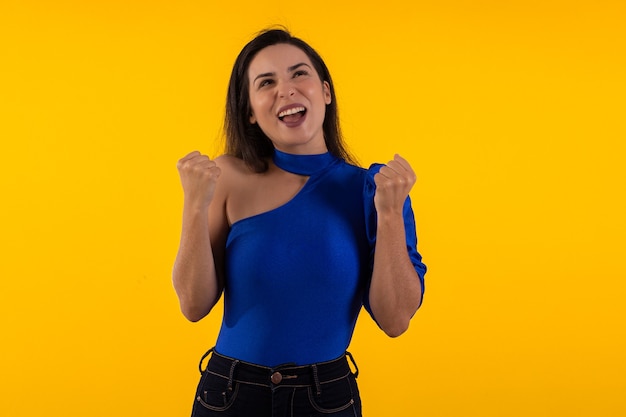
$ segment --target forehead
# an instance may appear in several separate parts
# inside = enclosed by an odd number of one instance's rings
[[[286,71],[289,67],[299,63],[305,63],[312,67],[312,63],[306,53],[296,46],[288,44],[277,44],[266,47],[259,51],[249,64],[248,74],[252,80],[256,74],[273,72],[277,73]]]

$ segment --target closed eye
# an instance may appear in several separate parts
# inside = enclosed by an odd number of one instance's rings
[[[293,77],[294,78],[305,75],[308,75],[308,72],[305,70],[298,70],[294,72]]]

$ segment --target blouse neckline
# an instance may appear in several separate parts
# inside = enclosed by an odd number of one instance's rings
[[[328,152],[321,154],[306,155],[285,153],[275,148],[273,157],[273,161],[275,165],[285,171],[296,174],[309,176],[329,166],[338,159],[338,158]]]

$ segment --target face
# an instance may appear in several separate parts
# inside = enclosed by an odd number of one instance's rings
[[[287,44],[277,44],[265,48],[258,52],[251,62],[248,69],[250,106],[252,111],[249,122],[256,123],[270,139],[276,148],[285,152],[297,154],[315,154],[327,152],[322,128],[327,104],[331,104],[330,86],[326,81],[322,82],[305,52],[295,46]]]

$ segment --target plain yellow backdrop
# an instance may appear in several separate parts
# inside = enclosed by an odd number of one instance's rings
[[[283,24],[313,45],[323,55],[335,79],[342,123],[348,143],[363,165],[390,160],[396,151],[411,161],[419,177],[412,193],[421,251],[428,266],[426,300],[404,336],[388,340],[363,313],[350,348],[361,369],[360,381],[366,416],[535,416],[626,416],[625,245],[626,4],[619,0],[545,1],[487,1],[281,2],[151,1],[3,0],[0,4],[0,227],[0,416],[188,416],[197,379],[197,359],[215,341],[221,318],[219,309],[197,325],[183,320],[169,277],[179,237],[182,196],[175,165],[179,157],[194,149],[218,154],[226,84],[236,54],[255,32],[272,24]]]

